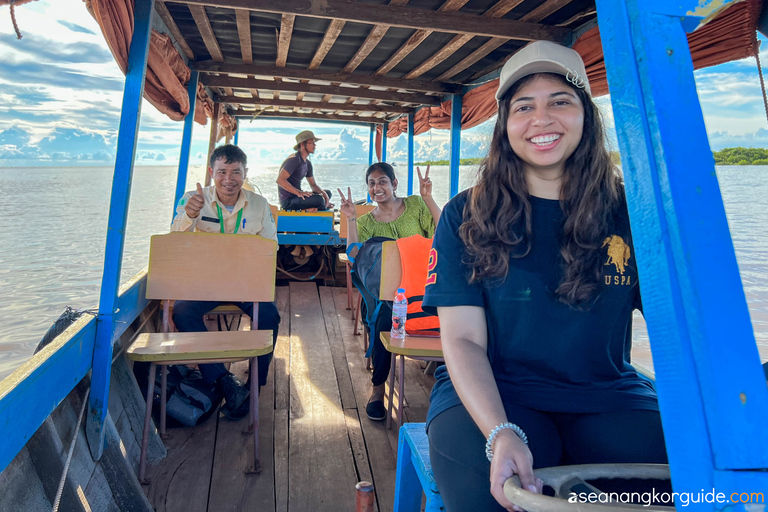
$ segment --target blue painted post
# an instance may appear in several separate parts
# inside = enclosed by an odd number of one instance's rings
[[[185,118],[177,179],[176,187],[173,205],[172,220],[175,215],[175,209],[177,204],[185,192],[190,154],[195,111],[197,95],[197,88],[199,72],[193,70],[191,73],[188,88],[188,92],[190,108],[189,112]]]
[[[413,194],[414,174],[414,132],[415,112],[408,113],[408,142],[407,140],[408,148],[408,177],[407,192],[409,196]]]
[[[240,129],[239,122],[238,120],[238,130],[235,132],[234,137],[233,144],[238,147]]]
[[[711,2],[705,6],[698,0],[671,2],[652,0],[597,0],[598,17],[619,141],[646,320],[652,346],[658,393],[675,492],[694,492],[714,488],[730,497],[730,492],[768,488],[768,474],[756,470],[768,467],[768,396],[740,278],[693,77],[693,66],[684,28],[696,27],[698,20],[685,17],[687,12],[707,13],[724,2]],[[698,510],[720,510],[726,505],[703,505]],[[732,510],[744,510],[743,504]]]
[[[382,141],[381,158],[381,162],[387,162],[387,138],[388,124],[386,121],[382,126]]]
[[[369,146],[369,155],[368,164],[369,166],[374,163],[375,151],[375,141],[376,125],[372,124],[370,125]]]
[[[129,56],[118,135],[116,160],[111,197],[105,253],[104,269],[100,294],[98,318],[92,368],[90,401],[86,429],[87,438],[92,456],[95,460],[99,460],[103,452],[105,435],[104,424],[107,412],[112,356],[113,333],[116,327],[115,320],[117,296],[120,280],[123,249],[135,153],[136,149],[150,35],[151,21],[154,8],[154,0],[135,0],[134,31],[129,51]]]
[[[449,159],[450,177],[450,197],[454,197],[458,193],[461,138],[462,96],[458,94],[452,95],[451,117],[450,140],[450,155]]]

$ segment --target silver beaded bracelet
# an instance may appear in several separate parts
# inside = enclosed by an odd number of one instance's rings
[[[488,437],[485,450],[487,459],[492,462],[493,454],[493,450],[492,448],[493,442],[500,431],[506,429],[511,429],[526,445],[528,442],[527,437],[523,430],[518,425],[508,422],[504,422],[495,427],[491,432]]]

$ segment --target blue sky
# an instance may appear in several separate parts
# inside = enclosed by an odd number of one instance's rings
[[[97,24],[87,12],[82,0],[41,0],[18,7],[15,12],[24,39],[16,40],[6,6],[0,8],[0,109],[0,167],[98,165],[113,165],[122,93],[123,77],[101,35]],[[696,80],[712,149],[735,146],[768,147],[768,126],[762,100],[755,58],[748,58],[695,72]],[[368,128],[299,121],[277,121],[255,120],[241,122],[240,145],[262,165],[278,165],[291,149],[295,132],[310,128],[323,139],[314,158],[319,163],[361,163],[368,160]],[[173,122],[144,101],[137,165],[177,165],[182,123]],[[448,131],[432,130],[416,138],[416,160],[448,158]],[[462,157],[482,156],[492,128],[490,122],[462,133]],[[204,163],[209,128],[195,124],[191,164]],[[389,160],[405,161],[405,136],[389,142]],[[610,128],[613,124],[609,97],[602,97],[598,103]],[[768,64],[768,45],[760,57]]]

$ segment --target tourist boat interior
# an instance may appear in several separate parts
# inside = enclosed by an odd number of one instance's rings
[[[450,195],[458,193],[460,133],[495,116],[497,78],[505,60],[531,40],[550,40],[574,47],[583,56],[594,95],[612,94],[636,244],[652,293],[644,296],[644,309],[654,350],[635,359],[656,372],[673,486],[735,491],[768,489],[768,396],[693,82],[692,69],[756,55],[756,33],[768,20],[762,0],[625,0],[323,0],[178,0],[85,0],[126,78],[118,141],[99,314],[83,316],[0,384],[0,510],[48,510],[60,499],[60,510],[205,511],[355,511],[357,482],[371,482],[376,493],[370,511],[406,510],[397,504],[399,423],[425,422],[433,379],[425,362],[409,358],[404,365],[404,398],[390,394],[394,427],[364,417],[371,386],[364,343],[347,289],[329,278],[280,280],[274,294],[282,319],[267,383],[258,396],[258,433],[261,473],[252,474],[254,446],[248,419],[229,421],[217,413],[197,427],[169,428],[163,440],[153,423],[147,442],[146,483],[138,479],[145,401],[126,354],[138,335],[162,330],[161,304],[147,298],[146,270],[122,285],[119,278],[142,95],[170,118],[184,123],[175,200],[185,192],[193,124],[211,122],[210,149],[224,140],[237,142],[239,124],[256,130],[261,119],[317,120],[370,126],[370,161],[386,161],[388,138],[408,134],[408,193],[413,193],[414,136],[432,129],[450,129]],[[344,276],[338,220],[328,214],[277,214],[279,245],[333,246],[325,265]],[[233,362],[232,370],[246,380],[248,363]],[[0,1],[20,10],[25,1]],[[728,510],[768,510],[738,505]],[[723,510],[717,503],[697,510]],[[709,279],[714,264],[719,279]]]

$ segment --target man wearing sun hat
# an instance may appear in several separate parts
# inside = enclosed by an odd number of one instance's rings
[[[332,208],[334,204],[330,203],[331,191],[323,189],[316,184],[313,174],[312,164],[308,159],[309,155],[314,153],[317,141],[322,140],[315,136],[311,130],[305,130],[296,135],[296,144],[293,148],[296,153],[288,157],[281,166],[277,180],[279,197],[281,206],[284,210],[304,210],[313,209],[320,210]],[[306,177],[312,192],[301,190],[301,182]]]

